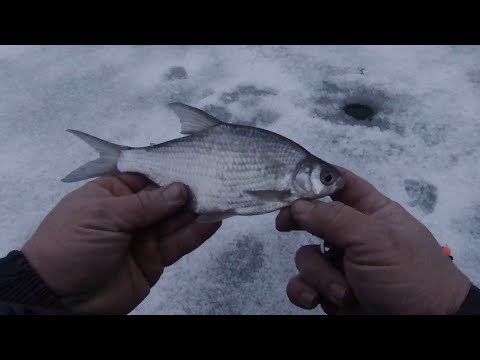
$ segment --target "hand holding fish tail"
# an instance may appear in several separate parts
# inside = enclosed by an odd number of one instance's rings
[[[458,311],[468,294],[472,284],[444,252],[430,231],[397,203],[382,194],[369,183],[346,169],[339,168],[346,181],[344,188],[332,196],[333,202],[327,203],[316,201],[299,200],[281,211],[276,220],[277,229],[281,231],[304,230],[324,240],[335,252],[328,258],[317,245],[304,246],[298,250],[295,259],[299,274],[292,278],[287,287],[287,293],[293,304],[310,310],[320,304],[327,314],[373,313],[378,314],[453,314]]]
[[[102,177],[90,182],[63,198],[59,203],[45,218],[29,241],[23,246],[22,251],[31,265],[45,282],[71,310],[87,313],[110,314],[127,314],[143,301],[162,274],[164,269],[195,249],[214,234],[221,223],[200,224],[195,221],[197,216],[188,207],[189,191],[185,185],[177,183],[164,187],[154,185],[141,175],[125,173],[120,175]]]

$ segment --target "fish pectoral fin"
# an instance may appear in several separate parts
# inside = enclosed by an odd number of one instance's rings
[[[181,125],[181,134],[189,135],[222,124],[222,122],[213,116],[197,108],[186,105],[181,103],[176,102],[174,103],[170,103],[169,106],[176,114],[179,118]]]
[[[246,193],[250,195],[260,199],[264,201],[271,202],[286,202],[291,198],[293,194],[289,191],[287,190],[283,191],[273,190],[247,190]]]
[[[232,209],[230,209],[225,211],[208,213],[199,215],[197,219],[198,224],[199,223],[213,223],[225,220],[226,219],[234,216],[237,215],[236,211]]]

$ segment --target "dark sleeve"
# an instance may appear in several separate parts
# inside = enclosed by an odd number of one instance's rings
[[[480,289],[472,284],[469,292],[467,296],[462,305],[456,314],[457,315],[480,315]]]
[[[61,302],[57,295],[50,289],[30,265],[21,251],[11,251],[8,255],[0,260],[0,315],[56,314],[69,314],[70,312]]]

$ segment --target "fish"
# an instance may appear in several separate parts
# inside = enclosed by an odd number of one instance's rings
[[[236,216],[251,216],[269,213],[291,205],[295,201],[301,198],[315,200],[331,195],[344,187],[345,179],[337,168],[321,158],[306,150],[303,146],[280,134],[257,127],[227,123],[202,110],[179,102],[167,104],[179,118],[182,136],[162,143],[139,147],[132,147],[109,142],[77,130],[65,130],[77,136],[100,154],[98,158],[79,167],[62,179],[65,184],[97,177],[128,172],[140,173],[159,186],[164,186],[176,182],[184,183],[189,188],[191,195],[190,208],[198,215],[197,221],[201,223],[209,223],[221,221]]]

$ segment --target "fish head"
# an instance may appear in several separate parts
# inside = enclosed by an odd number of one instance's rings
[[[302,161],[297,167],[293,179],[293,188],[296,194],[301,197],[312,198],[320,198],[331,195],[344,187],[345,183],[345,179],[338,169],[332,165],[320,159],[312,157],[310,157]]]

